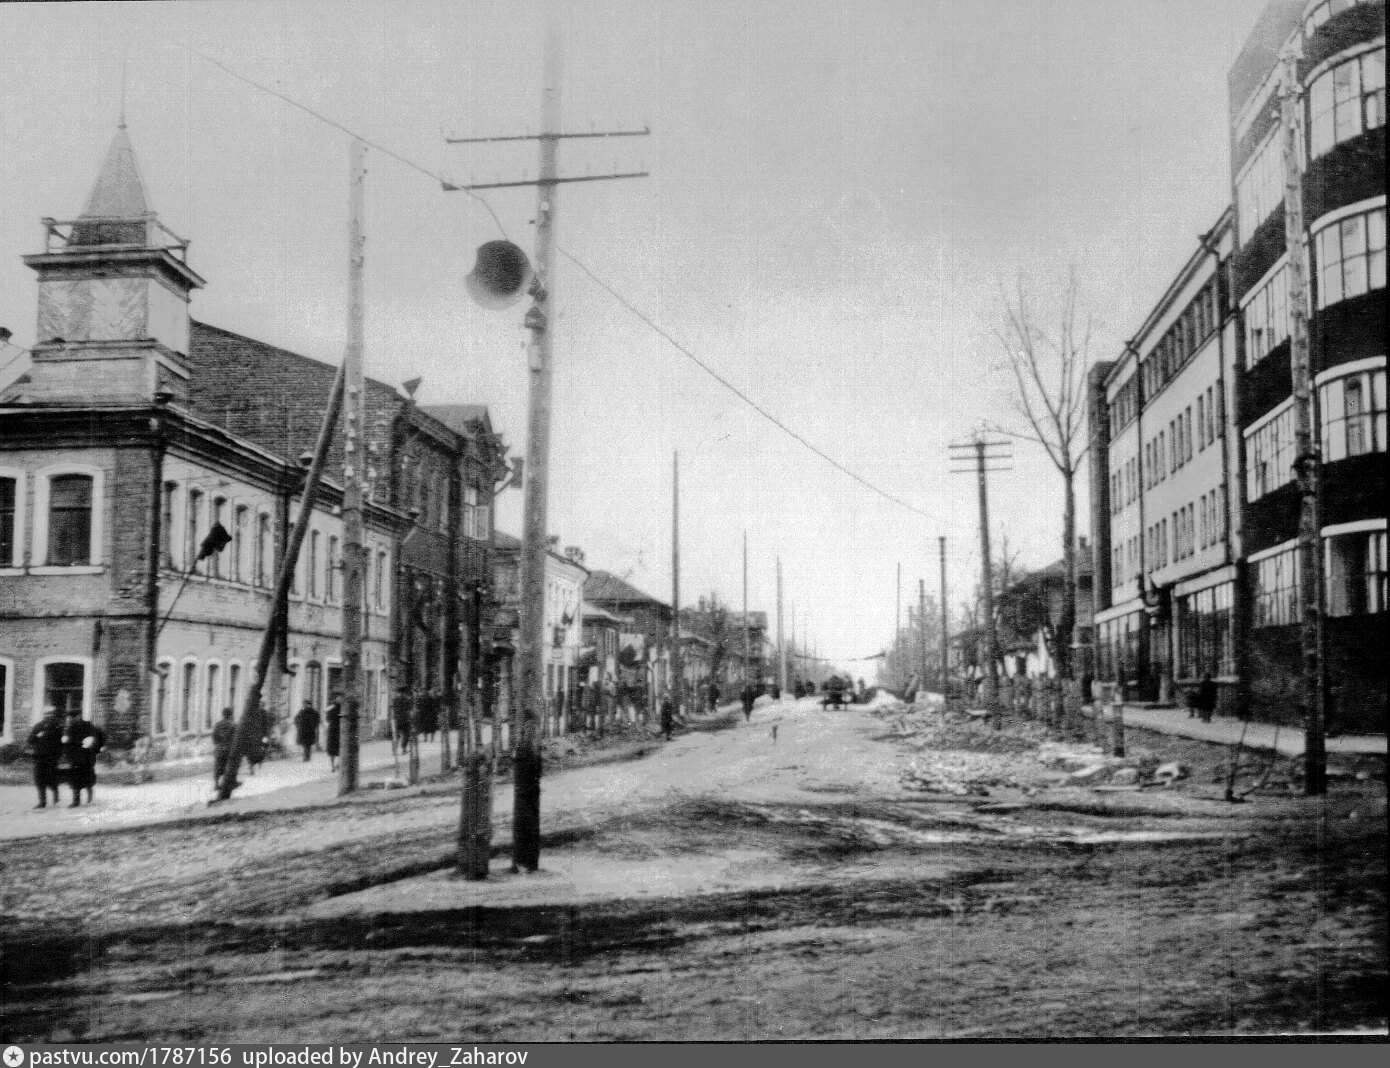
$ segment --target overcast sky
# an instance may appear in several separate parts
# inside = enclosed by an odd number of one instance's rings
[[[925,514],[910,512],[848,478],[753,412],[565,261],[559,261],[551,528],[589,560],[669,600],[671,454],[681,451],[683,601],[712,590],[738,606],[742,532],[749,532],[751,608],[775,611],[775,557],[783,558],[786,601],[824,655],[850,659],[882,649],[892,638],[899,562],[905,602],[938,589],[937,535],[947,536],[952,609],[969,596],[979,570],[975,481],[949,475],[947,444],[1007,415],[1008,381],[998,374],[1000,289],[1025,276],[1045,307],[1075,263],[1098,326],[1093,356],[1112,359],[1228,201],[1225,74],[1264,0],[787,0],[609,0],[565,7],[564,129],[652,127],[650,138],[563,143],[564,174],[649,168],[651,178],[561,187],[557,240],[694,352],[837,461]],[[334,363],[341,358],[345,328],[347,137],[335,129],[237,80],[188,50],[202,51],[440,174],[481,181],[534,175],[534,146],[445,146],[443,136],[535,132],[540,114],[540,9],[530,1],[325,3],[0,4],[0,319],[23,345],[33,341],[36,285],[19,257],[40,248],[39,218],[79,212],[118,120],[124,67],[126,121],[154,209],[191,244],[190,263],[209,283],[193,300],[195,318]],[[500,235],[483,207],[379,153],[368,153],[367,373],[392,384],[422,374],[421,402],[484,402],[516,453],[525,447],[525,374],[520,315],[475,310],[462,289],[477,244]],[[1018,444],[1013,469],[991,482],[991,530],[1032,566],[1060,557],[1061,483],[1039,451]],[[533,190],[488,193],[508,237],[530,248]],[[499,508],[502,526],[520,531],[520,493],[510,490]]]

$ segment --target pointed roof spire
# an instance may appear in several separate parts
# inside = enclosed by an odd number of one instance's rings
[[[140,217],[150,212],[144,189],[123,116],[111,143],[82,215],[88,217],[95,216],[118,217]]]

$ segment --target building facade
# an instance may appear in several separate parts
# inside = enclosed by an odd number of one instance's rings
[[[1323,659],[1330,729],[1384,729],[1386,616],[1385,404],[1385,8],[1383,3],[1318,0],[1270,3],[1230,72],[1231,176],[1236,222],[1232,296],[1241,313],[1234,420],[1243,466],[1235,485],[1243,515],[1252,708],[1263,717],[1288,716],[1297,706],[1300,672],[1297,540],[1300,504],[1296,473],[1280,99],[1280,51],[1288,45],[1302,53],[1297,65],[1308,321],[1314,441],[1320,463],[1318,517]]]

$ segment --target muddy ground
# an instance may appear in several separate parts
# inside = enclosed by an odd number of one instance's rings
[[[458,800],[445,792],[66,838],[8,842],[0,864],[4,983],[0,1023],[5,1039],[186,1041],[986,1038],[1261,1034],[1385,1029],[1387,943],[1385,762],[1335,781],[1326,801],[1303,800],[1280,788],[1282,767],[1242,806],[1222,803],[1224,751],[1153,736],[1135,742],[1187,762],[1191,775],[1173,788],[1102,792],[1033,781],[967,797],[901,788],[902,771],[923,749],[888,716],[781,706],[717,732],[693,733],[637,761],[560,772],[547,779],[542,873],[510,875],[504,857],[509,789],[499,789],[494,879],[465,884],[450,873]],[[1028,724],[995,750],[1025,761],[1038,732]],[[1253,786],[1261,769],[1251,764],[1240,782]]]

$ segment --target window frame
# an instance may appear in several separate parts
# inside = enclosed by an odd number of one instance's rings
[[[104,568],[101,549],[104,543],[105,470],[95,465],[80,463],[61,463],[42,468],[35,473],[35,495],[32,536],[33,574],[45,575],[80,574],[99,574]],[[92,478],[91,511],[89,530],[88,564],[57,565],[48,563],[49,518],[51,479],[67,475],[83,475]]]
[[[59,664],[77,664],[83,667],[83,676],[82,718],[93,722],[94,698],[94,657],[71,654],[55,654],[35,659],[32,678],[33,722],[37,722],[42,713],[45,699],[45,678],[47,668]]]
[[[13,538],[11,556],[9,561],[0,560],[0,574],[17,573],[23,571],[26,545],[25,541],[27,517],[26,513],[28,489],[27,471],[16,467],[0,466],[0,479],[12,479],[15,484],[15,497],[13,517]]]

